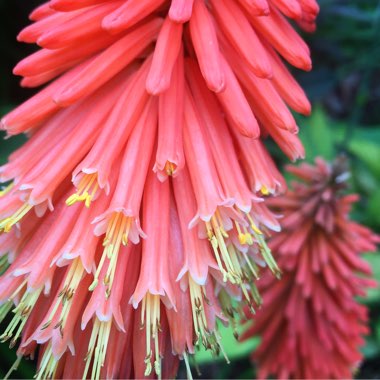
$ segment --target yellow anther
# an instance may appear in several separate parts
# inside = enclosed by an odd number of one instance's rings
[[[263,235],[262,231],[253,223],[251,225],[252,230],[256,233],[260,235]]]
[[[263,235],[262,231],[257,227],[253,219],[249,213],[246,213],[246,216],[250,223],[250,226],[255,233],[261,235]]]
[[[203,294],[202,287],[193,280],[191,276],[189,276],[189,284],[190,296],[192,311],[194,330],[197,337],[196,344],[197,346],[201,340],[206,349],[210,346],[208,336],[210,335],[207,322],[203,301]]]
[[[251,234],[250,233],[246,233],[245,235],[247,243],[249,246],[253,245],[253,239]]]
[[[269,195],[269,189],[264,185],[263,185],[260,190],[263,195]]]
[[[14,316],[5,331],[0,337],[0,341],[5,342],[13,337],[11,345],[12,344],[14,345],[17,340],[21,334],[24,327],[42,291],[42,287],[32,292],[25,291],[17,307],[13,309]],[[25,281],[22,285],[25,286]]]
[[[241,233],[239,233],[238,237],[240,244],[244,245],[247,244],[247,236],[245,234]]]
[[[107,286],[106,293],[106,297],[110,296],[113,283],[116,271],[118,257],[121,246],[128,244],[128,238],[132,224],[132,217],[127,217],[121,213],[114,213],[109,220],[105,237],[103,243],[104,250],[94,276],[94,280],[88,290],[93,291],[99,283],[99,277],[102,269],[107,260],[108,266],[103,282]]]
[[[84,275],[85,271],[80,259],[76,258],[71,264],[67,272],[63,286],[61,290],[58,294],[57,298],[50,314],[47,321],[41,328],[42,330],[49,327],[59,309],[60,305],[62,306],[59,312],[59,322],[53,327],[56,329],[60,328],[61,335],[63,335],[63,331],[66,325],[67,321],[72,305],[72,301],[75,294]]]
[[[145,371],[145,376],[149,376],[154,368],[156,374],[160,379],[161,375],[161,360],[159,342],[159,335],[158,335],[161,330],[160,325],[160,305],[161,303],[159,295],[153,295],[148,292],[142,300],[141,319],[141,324],[145,327],[146,333],[146,357],[144,361],[146,366]],[[154,345],[155,356],[153,366],[152,363],[152,340]]]
[[[253,245],[253,240],[252,236],[249,232],[247,228],[247,227],[244,226],[244,233],[246,241],[249,246]]]
[[[36,380],[45,379],[51,379],[55,377],[54,375],[58,367],[58,361],[54,356],[52,349],[51,343],[49,343],[49,344],[45,350],[39,366],[39,368],[35,376]]]
[[[0,232],[3,231],[7,233],[12,229],[12,227],[18,223],[33,207],[33,206],[27,203],[26,203],[16,211],[13,215],[2,220],[0,220]]]
[[[219,224],[218,223],[217,219],[213,216],[211,220],[212,225],[214,233],[218,243],[218,247],[221,253],[221,256],[225,265],[230,281],[233,283],[234,272],[232,263],[231,262],[223,235]]]
[[[242,233],[241,228],[238,222],[235,221],[236,231],[237,229],[238,234],[238,238],[241,245],[245,245],[247,243],[247,239],[244,233]]]
[[[254,233],[256,239],[260,249],[260,251],[269,268],[276,277],[279,278],[281,277],[281,271],[272,255],[271,251],[267,245],[264,239],[263,235],[256,234]]]
[[[83,379],[87,379],[87,376],[91,363],[92,365],[91,379],[96,380],[100,379],[100,373],[103,366],[104,366],[107,350],[110,334],[111,332],[112,320],[105,322],[101,322],[96,318],[94,322],[90,339],[88,347],[88,351],[85,358],[86,364],[83,375]]]
[[[89,208],[93,199],[94,199],[99,188],[97,177],[97,173],[92,174],[84,174],[80,181],[78,185],[77,192],[68,197],[66,201],[66,205],[71,206],[78,202],[84,202],[86,207]]]
[[[217,209],[215,214],[218,222],[219,228],[224,238],[228,238],[229,236],[227,232],[225,230],[223,225],[223,221],[220,214],[219,210]]]
[[[164,168],[165,171],[168,176],[172,176],[176,170],[177,168],[177,166],[173,163],[169,161],[167,161]]]

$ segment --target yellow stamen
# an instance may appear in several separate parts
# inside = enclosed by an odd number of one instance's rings
[[[1,197],[7,194],[11,191],[14,186],[14,184],[12,181],[10,184],[2,188],[2,190],[0,192],[0,197]]]
[[[264,185],[262,185],[261,189],[260,189],[262,194],[265,195],[269,195],[269,189]]]
[[[49,379],[55,378],[55,373],[58,367],[58,360],[56,360],[53,354],[51,343],[50,342],[47,348],[46,348],[44,353],[38,370],[35,376],[36,380]]]
[[[3,380],[5,380],[9,379],[11,374],[18,369],[19,365],[20,364],[23,357],[22,355],[18,355],[16,360],[13,364],[9,370],[6,375],[5,375]]]
[[[99,188],[98,181],[98,176],[96,172],[92,174],[84,174],[79,183],[77,189],[76,193],[72,195],[66,200],[66,204],[69,206],[73,205],[78,202],[85,202],[85,207],[89,208]]]
[[[234,245],[233,241],[228,239],[228,235],[223,227],[223,223],[219,209],[210,221],[205,223],[208,238],[211,243],[216,260],[224,281],[228,281],[239,286],[246,301],[253,313],[254,311],[254,304],[260,305],[262,301],[253,281],[258,279],[258,267],[243,248]],[[274,274],[279,277],[281,273],[265,241],[264,234],[258,227],[249,213],[244,214],[238,209],[234,209],[240,216],[239,220],[234,222],[233,226],[236,230],[240,244],[251,246],[255,245],[260,251],[264,259]],[[197,327],[197,321],[193,324]]]
[[[112,324],[112,320],[105,322],[101,322],[96,317],[93,327],[88,347],[88,351],[85,358],[86,364],[85,369],[83,375],[83,379],[86,379],[91,364],[92,362],[92,366],[91,379],[96,380],[100,379],[100,375],[101,369],[104,365],[111,330]]]
[[[0,220],[0,232],[4,231],[6,233],[10,231],[14,225],[18,223],[33,207],[33,206],[27,203],[26,203],[18,209],[13,215],[2,220]]]
[[[263,235],[257,234],[254,230],[253,234],[259,246],[260,251],[269,268],[276,277],[279,278],[281,277],[281,271],[278,266],[272,255],[271,251],[267,245],[264,239]]]
[[[252,260],[245,252],[241,252],[248,266],[248,267],[253,275],[255,279],[259,279],[258,268],[257,266]]]
[[[193,323],[196,339],[194,343],[196,345],[202,344],[206,350],[210,350],[214,355],[218,355],[221,349],[220,343],[216,335],[217,331],[215,330],[211,331],[208,326],[204,302],[209,303],[209,300],[207,299],[204,286],[201,286],[198,284],[189,276],[189,282],[190,298],[192,310]]]
[[[185,362],[187,378],[189,380],[193,380],[193,378],[190,366],[188,357],[186,351],[183,355],[184,360]]]
[[[238,252],[233,245],[229,245],[228,248],[229,253],[234,266],[234,270],[237,275],[236,278],[236,284],[240,287],[245,298],[247,303],[253,312],[254,312],[253,302],[255,299],[252,300],[253,296],[249,291],[248,282],[250,282],[250,279],[247,273],[243,270],[240,261],[239,263]]]
[[[221,337],[218,331],[215,331],[215,335],[216,341],[218,345],[219,350],[221,351],[225,359],[227,364],[230,364],[230,361],[225,351],[221,342]]]
[[[145,372],[145,376],[149,376],[154,368],[156,374],[161,380],[161,360],[159,344],[159,339],[158,334],[161,330],[160,323],[160,296],[147,293],[142,302],[141,318],[143,329],[145,326],[146,332],[146,357],[144,361],[146,366]],[[154,343],[155,357],[153,367],[151,362],[153,354],[151,346],[152,339]]]
[[[234,279],[236,274],[234,272],[233,266],[230,258],[228,252],[225,241],[224,239],[225,239],[222,229],[219,224],[216,218],[213,216],[211,220],[211,223],[216,239],[218,243],[218,247],[221,254],[221,257],[227,273],[227,277],[231,283],[235,283]]]
[[[15,315],[12,320],[7,327],[5,331],[0,337],[0,341],[4,342],[12,338],[10,345],[13,347],[20,335],[40,295],[42,291],[43,287],[42,287],[37,290],[33,291],[25,291],[19,303],[13,310],[13,312]]]
[[[106,291],[106,297],[110,296],[113,283],[116,271],[118,257],[121,245],[127,246],[128,242],[128,238],[132,224],[132,218],[128,217],[121,213],[113,213],[108,224],[105,238],[103,242],[104,250],[95,274],[93,283],[90,286],[89,290],[93,291],[99,283],[99,277],[102,269],[106,261],[108,261],[108,266],[106,274],[103,281],[107,288]]]
[[[247,239],[246,235],[242,233],[239,223],[235,221],[235,225],[238,233],[238,237],[240,244],[245,245],[247,243]]]
[[[207,336],[209,335],[209,331],[207,325],[207,321],[204,308],[203,299],[203,293],[201,289],[201,286],[194,282],[194,281],[189,275],[189,284],[191,304],[192,310],[194,329],[197,339],[195,343],[197,346],[201,340],[206,349],[209,347]]]
[[[48,320],[42,327],[43,330],[50,326],[51,323],[58,310],[60,305],[62,305],[59,318],[59,322],[53,328],[59,328],[62,336],[68,317],[70,311],[72,306],[72,302],[74,295],[78,288],[83,277],[85,271],[80,259],[76,258],[71,264],[66,276],[63,286],[61,290],[58,295],[53,308],[49,316]]]
[[[253,220],[253,219],[249,213],[246,213],[246,215],[250,223],[250,226],[255,233],[261,235],[263,235],[262,231],[258,228]]]
[[[253,245],[253,240],[252,236],[249,232],[247,228],[247,227],[244,226],[243,229],[246,242],[249,246]]]
[[[177,168],[176,164],[173,163],[169,161],[167,161],[164,168],[165,171],[168,176],[172,176],[176,170]]]
[[[220,214],[219,210],[217,209],[215,213],[215,215],[217,219],[220,230],[224,238],[228,238],[229,236],[227,232],[225,230],[223,225],[223,221]]]

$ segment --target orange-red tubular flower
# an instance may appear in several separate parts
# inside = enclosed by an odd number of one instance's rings
[[[258,287],[263,297],[263,308],[258,312],[253,325],[245,331],[244,338],[259,334],[263,340],[253,357],[258,366],[258,377],[263,378],[269,377],[304,379],[351,378],[360,363],[362,356],[359,349],[364,343],[364,335],[368,333],[367,320],[367,309],[357,301],[357,296],[364,296],[367,287],[377,285],[369,278],[371,270],[367,262],[360,257],[361,252],[375,251],[380,238],[364,227],[350,220],[349,215],[352,204],[358,200],[356,195],[348,195],[343,191],[347,175],[344,162],[338,159],[332,166],[317,158],[315,165],[303,164],[298,167],[290,167],[289,172],[295,175],[298,181],[293,183],[293,189],[283,196],[271,200],[272,207],[283,215],[282,225],[284,230],[272,238],[270,245],[283,271],[282,281],[274,281],[268,276],[264,276]]]
[[[0,193],[0,267],[5,271],[0,280],[0,320],[13,310],[13,319],[0,337],[13,345],[20,341],[18,356],[33,355],[38,347],[38,378],[92,378],[173,377],[180,358],[186,361],[199,344],[217,354],[222,351],[217,321],[227,323],[234,318],[235,301],[243,300],[253,309],[260,300],[255,284],[260,268],[267,265],[278,277],[280,272],[264,240],[270,231],[279,231],[279,223],[266,206],[265,196],[283,192],[285,185],[261,138],[269,135],[292,160],[304,156],[303,148],[296,134],[298,129],[289,107],[300,113],[310,114],[310,105],[303,91],[291,75],[283,60],[303,70],[311,69],[310,51],[284,16],[290,17],[304,29],[312,31],[318,10],[316,0],[211,0],[49,0],[33,11],[30,17],[34,22],[19,34],[18,41],[38,44],[41,49],[19,63],[13,72],[22,77],[21,85],[27,87],[44,86],[36,95],[2,118],[0,127],[10,136],[27,132],[30,141],[10,156],[9,162],[0,168],[0,181],[5,184]]]

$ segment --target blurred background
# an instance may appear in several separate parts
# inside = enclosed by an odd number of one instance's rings
[[[307,152],[307,160],[313,160],[317,154],[329,160],[341,152],[348,156],[351,168],[351,190],[360,194],[361,200],[354,211],[353,218],[380,233],[380,28],[380,0],[319,0],[321,11],[318,21],[318,28],[316,34],[303,36],[311,47],[314,65],[313,71],[309,73],[294,72],[313,103],[313,117],[298,119],[301,130],[301,137]],[[2,17],[0,28],[0,114],[2,115],[33,94],[33,90],[19,88],[19,78],[12,76],[12,69],[19,60],[34,51],[35,47],[16,42],[16,35],[28,22],[27,14],[37,5],[41,4],[41,0],[0,0],[0,13]],[[231,362],[228,366],[224,360],[217,361],[207,353],[201,352],[197,355],[196,360],[203,378],[252,378],[256,375],[247,356],[259,341],[255,340],[237,345],[230,330],[223,330],[224,346]],[[380,378],[380,288],[371,290],[362,302],[368,305],[370,311],[371,333],[363,349],[365,359],[356,378]],[[15,353],[10,351],[7,344],[0,344],[0,376],[3,377],[15,360]],[[4,163],[9,153],[24,141],[23,136],[0,141],[0,164]],[[34,362],[24,361],[14,376],[20,378],[32,378],[34,374]],[[364,255],[372,265],[375,278],[380,281],[380,253]],[[272,152],[281,167],[288,162],[286,158],[273,147]]]

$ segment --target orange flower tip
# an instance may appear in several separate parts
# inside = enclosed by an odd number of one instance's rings
[[[184,14],[172,11],[169,12],[169,17],[171,20],[171,21],[184,24],[185,23],[189,21],[191,17],[191,15]]]
[[[179,23],[184,23],[189,21],[191,17],[193,8],[194,0],[173,0],[170,7],[169,12],[169,18],[173,21]]]
[[[22,62],[19,63],[13,68],[12,73],[15,75],[21,76],[22,74]]]
[[[111,34],[116,34],[120,32],[129,28],[133,24],[133,20],[126,21],[124,17],[115,16],[113,15],[109,15],[111,16],[106,16],[102,21],[101,27]]]
[[[166,91],[170,86],[170,77],[169,80],[166,78],[158,78],[154,76],[149,75],[146,82],[146,91],[151,95],[156,96]]]
[[[312,111],[312,107],[309,101],[306,101],[308,102],[302,105],[301,105],[298,111],[301,114],[305,116],[310,116]]]
[[[224,91],[226,88],[226,84],[223,76],[220,80],[211,84],[210,82],[207,83],[210,90],[216,93],[220,93]]]
[[[49,33],[45,34],[47,35],[43,35],[37,39],[36,43],[39,47],[44,48],[48,48],[49,42],[51,42],[51,36],[50,38]]]
[[[0,232],[4,232],[7,233],[11,231],[12,227],[18,223],[34,206],[27,203],[26,203],[16,211],[12,216],[5,218],[2,220],[0,220]]]
[[[89,208],[93,200],[97,195],[99,187],[97,179],[97,172],[92,174],[84,174],[80,181],[77,187],[77,192],[66,199],[66,205],[70,206],[75,204],[78,202],[84,202],[86,207]]]
[[[309,59],[303,60],[305,61],[301,64],[300,68],[307,72],[312,70],[312,62],[310,57],[307,58]]]
[[[25,39],[24,41],[24,37],[23,32],[20,32],[16,37],[17,41],[20,42],[27,42]]]
[[[265,0],[258,0],[260,1],[254,0],[241,0],[240,2],[248,9],[253,16],[266,16],[270,15],[270,9],[267,1]]]
[[[248,128],[248,129],[243,126],[239,131],[240,132],[242,136],[252,139],[256,139],[255,140],[260,138],[260,129],[258,128]]]
[[[64,91],[57,94],[52,97],[53,102],[57,105],[61,107],[66,107],[71,105],[76,102],[79,98],[78,94],[77,93],[73,93],[71,89],[65,89]]]

